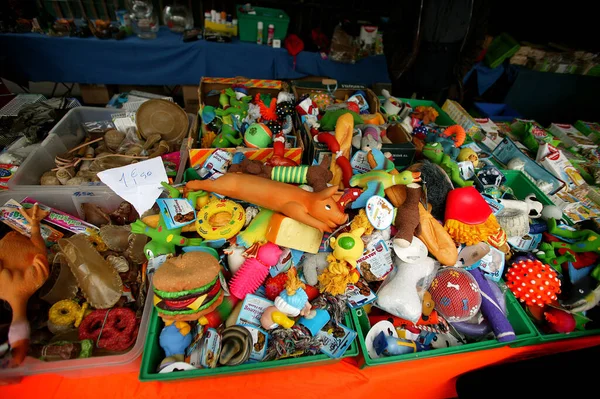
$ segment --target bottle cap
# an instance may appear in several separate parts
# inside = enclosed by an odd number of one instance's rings
[[[263,29],[263,22],[261,21],[259,21],[257,25],[258,29]]]
[[[274,25],[273,24],[269,24],[268,28],[273,28],[274,30]]]
[[[238,24],[238,20],[237,19],[233,19],[232,22],[232,23],[234,26]]]

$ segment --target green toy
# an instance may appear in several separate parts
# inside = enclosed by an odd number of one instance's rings
[[[261,209],[244,231],[240,232],[237,237],[237,245],[249,248],[257,242],[262,242],[267,241],[265,237],[267,232],[269,222],[274,212],[268,209]]]
[[[131,224],[131,232],[137,234],[142,234],[147,236],[152,239],[144,246],[144,252],[148,260],[163,255],[176,254],[176,247],[199,246],[202,244],[203,240],[199,238],[187,238],[180,235],[182,228],[168,230],[161,213],[159,218],[158,225],[156,229],[150,227],[139,219]]]
[[[562,274],[563,272],[561,265],[567,262],[576,262],[576,257],[572,253],[568,252],[560,256],[556,256],[553,246],[548,243],[541,243],[539,247],[539,251],[535,254],[538,259],[545,263],[549,265],[558,272]]]
[[[356,125],[364,123],[362,117],[358,114],[348,109],[343,108],[331,111],[327,111],[319,121],[320,130],[325,131],[334,131],[338,118],[346,113],[350,113],[353,117],[355,126]]]
[[[351,204],[351,209],[357,209],[364,208],[367,204],[367,202],[372,196],[377,195],[383,197],[385,196],[385,189],[389,188],[395,185],[407,185],[413,183],[421,182],[420,172],[403,171],[397,174],[392,174],[382,170],[373,170],[365,173],[352,176],[349,182],[351,187],[359,187],[363,189],[363,193]]]
[[[555,249],[565,248],[577,253],[588,252],[593,252],[600,253],[600,235],[593,231],[588,229],[584,230],[577,230],[575,231],[559,228],[555,219],[551,218],[547,220],[548,233],[561,238],[576,240],[578,241],[573,243],[557,242],[553,242],[549,244]]]
[[[460,175],[459,167],[456,162],[451,159],[451,157],[444,153],[442,144],[438,143],[428,143],[424,146],[422,154],[433,163],[438,165],[448,174],[455,185],[461,188],[473,185],[473,181],[465,181]]]
[[[230,125],[224,124],[222,127],[221,132],[216,136],[211,145],[214,148],[225,148],[238,146],[242,144],[243,140],[235,129]]]

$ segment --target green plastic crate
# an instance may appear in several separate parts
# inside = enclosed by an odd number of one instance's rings
[[[508,319],[512,326],[516,334],[516,340],[509,343],[504,343],[494,339],[452,347],[434,349],[426,351],[395,356],[384,357],[376,359],[371,359],[368,355],[365,342],[366,336],[371,327],[366,312],[361,308],[352,311],[352,315],[357,332],[363,360],[359,362],[360,368],[371,366],[375,366],[440,356],[457,354],[476,351],[496,348],[505,346],[516,347],[523,345],[521,342],[534,343],[537,336],[537,332],[533,324],[514,296],[505,294]]]
[[[545,205],[553,205],[552,201],[531,182],[522,172],[518,171],[503,170],[502,172],[507,179],[505,185],[512,188],[515,195],[518,199],[523,199],[530,193],[535,193],[538,200]],[[582,331],[575,331],[568,334],[560,333],[547,334],[539,330],[534,322],[534,325],[540,341],[547,342],[578,337],[600,334],[600,329],[593,329]],[[569,225],[573,223],[566,215],[562,215]]]
[[[279,9],[259,7],[252,7],[257,14],[253,15],[241,12],[240,9],[244,6],[236,5],[239,30],[239,36],[241,41],[252,42],[257,42],[258,22],[263,22],[263,44],[267,44],[268,32],[269,23],[274,25],[274,39],[283,41],[286,37],[290,18],[283,10]]]
[[[139,376],[139,381],[169,381],[182,379],[208,377],[218,377],[242,374],[248,374],[263,371],[277,370],[313,366],[317,366],[339,362],[343,358],[356,356],[359,354],[357,341],[355,339],[342,357],[337,359],[333,359],[324,354],[277,360],[265,362],[251,363],[247,363],[236,366],[223,366],[212,369],[198,369],[160,374],[155,371],[164,357],[164,353],[159,344],[159,336],[164,324],[157,314],[156,309],[153,308],[149,324],[149,329],[144,348]],[[350,328],[355,329],[350,314],[346,314],[345,325]]]
[[[493,40],[487,50],[484,58],[486,65],[491,68],[495,68],[502,64],[504,60],[511,57],[520,49],[520,45],[516,40],[506,33],[502,33]]]

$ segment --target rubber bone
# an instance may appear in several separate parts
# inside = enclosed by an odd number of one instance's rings
[[[389,313],[396,316],[416,323],[421,315],[422,311],[422,301],[417,290],[417,283],[422,279],[432,274],[435,267],[435,261],[428,257],[419,263],[411,264],[403,262],[396,258],[395,263],[397,267],[397,271],[388,283],[383,286],[378,292],[377,306]]]

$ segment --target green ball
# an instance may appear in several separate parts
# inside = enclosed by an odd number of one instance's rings
[[[244,134],[244,141],[247,147],[252,148],[267,148],[271,144],[273,135],[271,129],[262,123],[252,123],[246,130]]]

